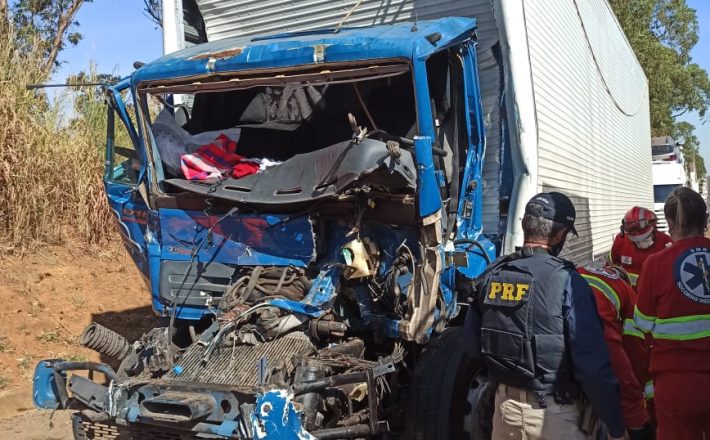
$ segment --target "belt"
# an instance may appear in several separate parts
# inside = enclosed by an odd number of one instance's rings
[[[557,393],[528,390],[523,389],[504,384],[498,384],[498,391],[505,396],[517,401],[530,404],[541,408],[545,408],[552,403],[559,405],[572,405],[576,403],[577,399],[561,396]]]

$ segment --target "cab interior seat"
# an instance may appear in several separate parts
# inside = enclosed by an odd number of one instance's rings
[[[225,92],[199,93],[195,97],[190,120],[182,127],[192,134],[213,130],[237,127],[241,129],[240,137],[237,143],[237,153],[243,156],[284,161],[298,154],[309,153],[352,138],[353,131],[348,121],[348,114],[352,113],[360,126],[367,126],[369,131],[373,129],[351,82],[317,86],[257,87]],[[409,74],[391,78],[384,78],[358,82],[357,86],[361,96],[378,127],[393,135],[411,137],[416,126],[416,116],[414,110],[414,89]]]

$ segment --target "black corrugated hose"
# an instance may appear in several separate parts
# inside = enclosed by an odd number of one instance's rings
[[[97,323],[91,323],[85,328],[80,337],[80,341],[81,345],[94,350],[103,355],[120,360],[126,357],[132,346],[125,337]]]

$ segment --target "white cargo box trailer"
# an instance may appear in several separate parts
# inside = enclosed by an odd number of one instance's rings
[[[362,26],[454,16],[477,17],[479,70],[487,133],[484,172],[484,233],[501,244],[504,253],[523,243],[520,224],[526,200],[541,190],[559,190],[569,195],[577,206],[579,239],[569,240],[565,255],[579,264],[607,254],[624,212],[634,205],[650,207],[653,203],[648,87],[644,73],[606,0],[393,0],[385,2],[378,0],[164,0],[164,5],[177,22],[167,26],[165,38],[182,46],[199,42],[200,38],[212,41],[229,37],[334,28],[346,17],[345,26]]]

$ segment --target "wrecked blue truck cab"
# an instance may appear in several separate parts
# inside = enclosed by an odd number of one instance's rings
[[[106,193],[127,249],[150,286],[153,309],[165,322],[134,342],[93,323],[82,335],[82,342],[119,366],[51,360],[39,362],[35,377],[34,403],[43,408],[76,407],[75,431],[90,438],[106,427],[141,434],[208,436],[244,439],[375,438],[403,433],[402,414],[416,414],[412,398],[418,355],[441,338],[459,314],[458,287],[482,272],[496,254],[495,245],[481,234],[482,170],[484,140],[475,51],[475,19],[447,18],[434,21],[226,40],[194,46],[140,67],[128,78],[109,88]],[[218,172],[187,179],[185,156],[218,139],[236,144],[236,154],[263,166],[248,174]],[[101,373],[103,381],[68,374],[75,369]]]

